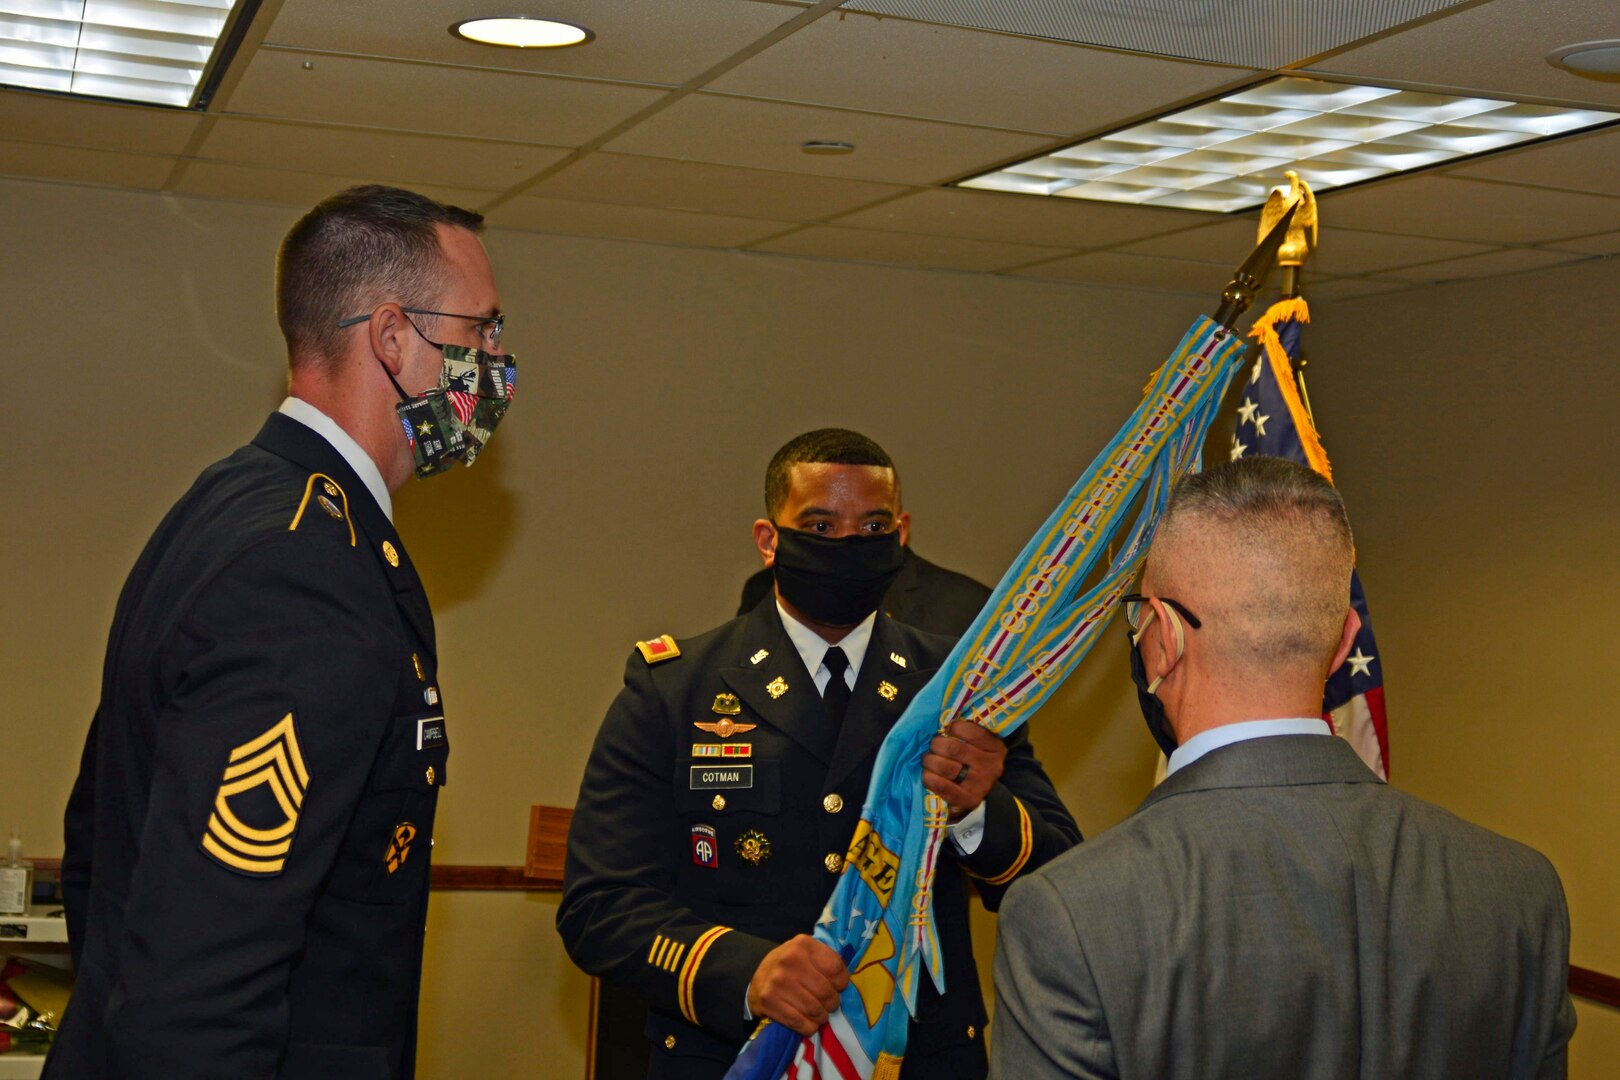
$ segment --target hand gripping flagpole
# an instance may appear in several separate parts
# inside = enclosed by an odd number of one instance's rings
[[[975,621],[928,684],[913,699],[880,748],[865,802],[837,885],[813,931],[816,938],[836,951],[852,973],[837,1010],[816,1034],[807,1038],[771,1021],[762,1023],[725,1076],[727,1080],[891,1080],[898,1076],[924,970],[942,995],[947,990],[933,913],[933,882],[947,823],[948,807],[921,784],[921,760],[932,738],[949,723],[965,718],[1003,736],[1027,720],[1089,652],[1134,579],[1175,480],[1198,467],[1204,438],[1245,346],[1232,327],[1257,294],[1294,215],[1291,207],[1233,275],[1214,318],[1199,316],[1164,365],[1150,379],[1141,404],[1011,564]],[[1085,585],[1116,535],[1127,536],[1094,584]]]

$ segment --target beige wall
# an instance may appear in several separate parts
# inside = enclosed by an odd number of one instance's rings
[[[785,437],[812,426],[844,423],[878,437],[901,463],[919,551],[991,581],[1136,401],[1143,383],[1205,298],[494,231],[489,238],[524,375],[519,403],[478,468],[401,492],[397,517],[436,604],[456,768],[441,808],[436,859],[451,863],[519,863],[530,802],[571,804],[592,735],[636,637],[699,632],[727,617],[753,560],[748,540],[765,459]],[[1598,475],[1604,410],[1620,387],[1605,349],[1620,323],[1600,302],[1620,281],[1615,266],[1600,266],[1318,307],[1312,387],[1357,529],[1392,701],[1396,782],[1548,852],[1563,873],[1576,923],[1575,962],[1619,972],[1613,897],[1620,886],[1607,772],[1617,749],[1600,675],[1617,669],[1603,615],[1616,608],[1614,485]],[[8,689],[0,824],[20,823],[34,853],[60,847],[60,812],[96,693],[104,637],[120,582],[154,523],[200,468],[247,438],[282,395],[281,351],[271,312],[271,253],[293,210],[0,180],[7,227],[0,291],[18,389],[4,401],[7,574],[0,651]],[[424,1013],[423,1076],[579,1074],[587,982],[571,968],[553,933],[554,896],[445,894],[435,897]],[[1135,712],[1116,635],[1033,724],[1037,747],[1088,834],[1126,815],[1150,781],[1154,753]],[[1620,1017],[1583,1008],[1577,1075],[1620,1051]]]

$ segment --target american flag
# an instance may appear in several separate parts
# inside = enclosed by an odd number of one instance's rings
[[[414,449],[416,442],[416,438],[412,423],[408,417],[401,416],[401,418],[405,433],[410,446]]]
[[[509,365],[504,367],[503,373],[505,385],[505,391],[507,399],[511,400],[515,398],[515,383],[517,371],[515,366]]]
[[[478,400],[477,395],[461,391],[450,390],[445,393],[453,410],[463,424],[467,424],[471,422]]]
[[[1231,452],[1234,460],[1251,453],[1279,457],[1306,464],[1331,481],[1332,470],[1309,411],[1294,379],[1292,361],[1298,356],[1303,325],[1309,321],[1309,310],[1303,298],[1290,298],[1273,305],[1249,331],[1263,346],[1242,394]],[[1388,779],[1389,750],[1382,667],[1358,570],[1353,570],[1350,583],[1351,603],[1361,618],[1361,628],[1347,661],[1327,680],[1322,713],[1338,735],[1346,739],[1380,778]]]

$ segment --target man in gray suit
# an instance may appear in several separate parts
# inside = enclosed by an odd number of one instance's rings
[[[1559,878],[1542,855],[1381,783],[1319,717],[1324,680],[1344,660],[1360,622],[1348,602],[1353,543],[1343,506],[1331,485],[1302,465],[1252,457],[1180,481],[1147,559],[1141,597],[1128,601],[1135,677],[1149,728],[1170,752],[1168,777],[1126,821],[1013,885],[1000,910],[991,1075],[1011,1080],[1052,1078],[1504,1078],[1565,1076],[1575,1013],[1567,991],[1568,916]]]

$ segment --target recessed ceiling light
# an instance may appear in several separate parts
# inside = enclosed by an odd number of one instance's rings
[[[471,19],[455,24],[450,29],[452,34],[476,43],[517,48],[561,48],[590,42],[594,36],[590,30],[564,22],[520,16]]]
[[[1582,77],[1608,81],[1620,81],[1620,40],[1609,39],[1582,43],[1562,47],[1547,54],[1548,63]]]
[[[961,187],[1222,212],[1238,211],[1262,205],[1273,187],[1288,184],[1287,172],[1296,172],[1318,192],[1620,120],[1620,113],[1525,104],[1491,98],[1423,93],[1297,77],[1280,77],[1235,93],[957,182]]]
[[[216,52],[226,59],[245,28],[245,18],[231,23],[237,0],[96,0],[92,2],[53,0],[5,0],[0,5],[0,84],[39,90],[178,107],[199,106],[217,78],[203,85],[204,72],[220,73]],[[235,30],[223,51],[218,47],[228,24]]]

